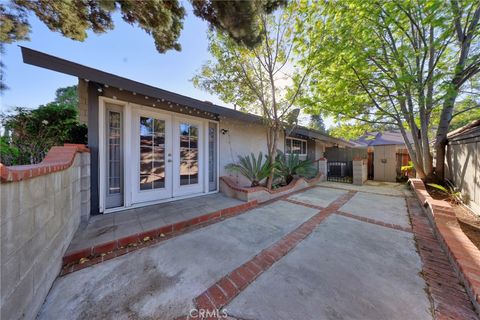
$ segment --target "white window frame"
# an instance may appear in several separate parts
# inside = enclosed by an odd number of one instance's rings
[[[303,139],[296,138],[292,137],[286,137],[285,140],[285,150],[287,149],[287,141],[290,140],[296,140],[301,142],[302,144],[305,143],[305,153],[298,153],[299,157],[300,156],[307,156],[308,154],[308,144],[307,140]],[[290,150],[292,150],[292,146],[290,143]],[[285,151],[285,154],[290,155],[290,153],[288,153]],[[293,153],[296,154],[297,154],[297,153]]]

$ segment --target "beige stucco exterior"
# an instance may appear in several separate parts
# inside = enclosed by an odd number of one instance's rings
[[[227,118],[221,118],[219,126],[219,166],[220,176],[229,176],[233,178],[237,184],[244,186],[248,185],[248,180],[238,174],[228,172],[225,168],[227,164],[238,161],[238,156],[244,156],[252,153],[257,156],[260,151],[265,155],[268,154],[265,128],[261,124],[249,123]],[[278,149],[284,151],[284,137],[281,135],[278,145]],[[223,135],[222,131],[226,132]]]

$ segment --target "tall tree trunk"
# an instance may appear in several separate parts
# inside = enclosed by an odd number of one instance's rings
[[[458,95],[458,90],[454,89],[446,99],[444,102],[439,125],[437,132],[435,144],[436,156],[436,162],[435,171],[436,175],[439,180],[443,180],[445,177],[445,150],[447,143],[447,136],[451,119],[452,119],[454,107],[455,102]]]
[[[271,137],[271,143],[268,149],[269,153],[269,159],[271,167],[270,173],[268,178],[267,181],[267,188],[271,190],[274,179],[275,170],[274,166],[275,162],[275,159],[277,155],[278,143],[279,133],[280,127],[275,123],[273,128],[270,129]]]

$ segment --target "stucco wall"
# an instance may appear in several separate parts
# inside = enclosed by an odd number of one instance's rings
[[[88,202],[89,186],[88,172],[90,154],[86,152],[76,154],[72,165],[67,169],[18,181],[0,183],[1,207],[1,319],[34,319],[60,270],[63,256],[81,220],[82,210],[87,214],[89,206]]]
[[[227,118],[225,119],[221,118],[219,126],[219,148],[220,152],[219,157],[220,176],[229,176],[233,178],[237,184],[244,186],[248,186],[250,182],[240,175],[230,173],[225,170],[225,165],[233,162],[237,162],[239,155],[243,156],[248,155],[253,152],[256,156],[261,150],[264,154],[268,154],[267,149],[266,133],[265,129],[262,125],[238,121]],[[278,149],[284,151],[284,138],[282,134],[278,143]],[[222,129],[228,130],[228,132],[222,135]]]
[[[480,137],[476,137],[476,138],[452,142],[447,146],[446,160],[447,170],[447,177],[449,177],[460,191],[465,202],[476,212],[480,215]]]

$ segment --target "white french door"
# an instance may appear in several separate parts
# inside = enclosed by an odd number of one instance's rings
[[[145,112],[135,112],[133,116],[134,121],[133,125],[132,144],[133,152],[131,153],[133,165],[133,175],[132,202],[136,203],[152,201],[164,199],[172,197],[172,137],[171,116],[165,114]]]
[[[208,120],[123,102],[102,98],[101,105],[99,131],[101,135],[99,158],[100,158],[100,212],[112,212],[123,208],[201,194],[202,193],[215,192],[218,188],[217,178],[218,174],[218,124]]]
[[[204,141],[203,136],[203,122],[189,118],[183,118],[175,117],[173,140],[174,138],[173,157],[173,170],[174,174],[173,183],[173,196],[181,196],[203,192],[204,187],[203,172]]]

